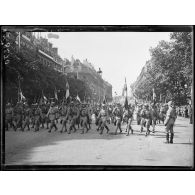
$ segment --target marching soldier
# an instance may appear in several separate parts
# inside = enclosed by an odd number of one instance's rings
[[[129,133],[131,129],[131,134],[133,134],[133,130],[131,126],[131,125],[133,118],[133,111],[131,107],[127,108],[129,109],[126,109],[123,115],[124,120],[127,122],[126,131],[127,131],[127,135],[128,137]]]
[[[69,129],[68,134],[70,134],[72,129],[74,129],[74,132],[76,132],[76,127],[75,126],[76,124],[76,120],[79,116],[79,110],[77,109],[76,108],[73,102],[71,102],[70,107],[68,110],[67,115],[70,121],[70,125]]]
[[[171,143],[172,145],[173,141],[174,133],[173,128],[175,121],[177,117],[176,112],[173,101],[169,101],[168,104],[169,107],[167,112],[166,115],[165,123],[166,129],[165,127],[166,131],[166,142],[164,143]],[[169,133],[170,135],[170,141],[169,138]]]
[[[26,127],[27,127],[29,131],[30,129],[30,123],[31,109],[30,109],[28,104],[26,102],[24,105],[24,118],[22,131],[23,130],[24,132],[25,128]]]
[[[166,110],[165,105],[162,105],[160,108],[159,114],[158,119],[159,117],[159,125],[161,120],[162,121],[164,125],[164,121],[166,116]]]
[[[56,110],[57,110],[54,106],[54,102],[52,102],[49,110],[47,114],[47,118],[48,116],[51,122],[50,128],[48,132],[51,133],[52,128],[54,127],[55,129],[55,131],[57,131],[57,127],[55,122],[56,116]]]
[[[116,126],[115,135],[117,134],[117,130],[119,129],[121,134],[122,132],[121,126],[122,116],[122,111],[120,107],[120,104],[116,104],[118,105],[114,108],[113,113],[114,117],[115,115],[115,122]]]
[[[155,104],[152,104],[151,107],[151,123],[153,128],[152,132],[155,133],[155,127],[157,120],[158,115],[157,108]]]
[[[146,103],[140,113],[141,117],[141,128],[140,133],[144,132],[143,131],[144,124],[146,127],[146,134],[145,134],[146,136],[150,134],[150,130],[149,130],[151,122],[151,114],[149,109],[149,105],[147,104]]]
[[[39,131],[40,125],[42,114],[40,107],[39,108],[38,104],[34,105],[36,106],[35,113],[34,112],[35,126],[35,132],[38,131]]]
[[[101,129],[100,134],[102,134],[105,126],[106,130],[107,128],[107,133],[108,135],[109,129],[106,123],[107,121],[108,114],[106,110],[106,106],[104,103],[102,106],[102,109],[101,109],[97,118],[99,119],[100,131]]]
[[[136,115],[137,125],[140,125],[141,119],[140,113],[142,109],[142,105],[137,105],[135,113]]]
[[[12,129],[13,125],[13,122],[14,110],[9,102],[6,106],[5,113],[6,117],[5,115],[5,128],[8,132],[9,129],[9,125]]]
[[[62,126],[60,133],[61,132],[62,134],[63,130],[64,127],[65,129],[64,133],[65,132],[67,132],[67,128],[66,125],[68,121],[67,111],[67,107],[63,104],[61,110],[60,111],[60,115]]]
[[[41,121],[42,128],[44,128],[44,124],[46,123],[47,124],[47,128],[48,130],[48,125],[47,114],[48,110],[47,109],[46,104],[42,104],[41,107],[41,114],[42,112],[40,123]]]
[[[89,129],[87,125],[88,123],[88,110],[86,109],[84,104],[83,103],[80,113],[80,125],[82,128],[82,134],[84,134],[84,128],[86,128],[86,133],[87,133]]]
[[[14,123],[13,121],[14,125],[14,130],[17,131],[17,128],[21,128],[21,130],[23,129],[22,125],[23,115],[23,104],[20,102],[18,102],[15,107],[14,110]]]

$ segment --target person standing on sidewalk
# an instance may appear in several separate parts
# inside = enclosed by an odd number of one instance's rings
[[[169,107],[167,112],[166,115],[165,123],[164,123],[166,127],[165,130],[166,128],[166,142],[164,143],[171,143],[172,145],[173,141],[174,133],[173,128],[175,121],[177,117],[176,111],[173,101],[169,101],[168,104]],[[170,141],[169,138],[169,133],[170,135]]]
[[[188,108],[188,113],[190,120],[190,124],[193,124],[192,117],[192,113],[193,115],[192,110],[192,106],[190,104]]]

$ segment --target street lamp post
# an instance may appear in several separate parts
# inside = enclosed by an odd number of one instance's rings
[[[97,72],[100,76],[101,79],[102,75],[102,71],[99,67],[99,70]],[[99,82],[99,102],[100,100],[100,92],[101,94],[100,89],[100,79]]]

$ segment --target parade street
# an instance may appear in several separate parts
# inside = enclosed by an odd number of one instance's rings
[[[145,132],[139,134],[140,126],[137,126],[134,119],[133,124],[134,134],[126,137],[125,128],[123,125],[123,133],[115,135],[114,136],[115,126],[109,124],[110,131],[107,135],[105,130],[101,136],[96,130],[96,126],[93,124],[91,130],[86,134],[81,134],[81,130],[79,130],[75,133],[70,134],[64,133],[60,134],[59,130],[48,133],[46,129],[42,129],[38,132],[28,131],[23,132],[19,131],[15,132],[13,130],[5,132],[5,164],[10,165],[66,165],[119,165],[166,166],[193,166],[193,128],[192,124],[189,124],[189,119],[178,117],[174,126],[175,134],[174,144],[164,144],[165,138],[164,125],[162,124],[156,126],[156,133],[145,137]]]

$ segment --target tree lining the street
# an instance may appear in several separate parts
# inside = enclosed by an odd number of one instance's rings
[[[9,63],[5,65],[5,72],[4,76],[5,84],[5,100],[14,103],[18,102],[18,94],[19,82],[23,94],[27,99],[28,103],[39,102],[43,94],[48,98],[54,98],[54,91],[56,90],[58,94],[58,98],[61,100],[65,97],[66,89],[66,82],[70,83],[69,84],[70,95],[75,98],[78,94],[81,100],[84,100],[85,94],[89,94],[89,87],[87,84],[80,80],[73,78],[55,70],[51,67],[44,65],[37,60],[38,56],[34,56],[34,59],[27,57],[31,54],[22,52],[17,52],[16,53],[14,49],[10,49],[11,52],[9,58]]]
[[[158,45],[154,48],[150,48],[151,60],[147,61],[145,66],[144,77],[136,84],[135,91],[135,95],[141,99],[147,100],[147,96],[150,101],[152,98],[152,89],[154,88],[159,102],[161,96],[164,101],[174,100],[177,105],[187,104],[187,99],[190,98],[190,94],[192,83],[192,32],[175,32],[170,34],[170,42],[160,41]]]

